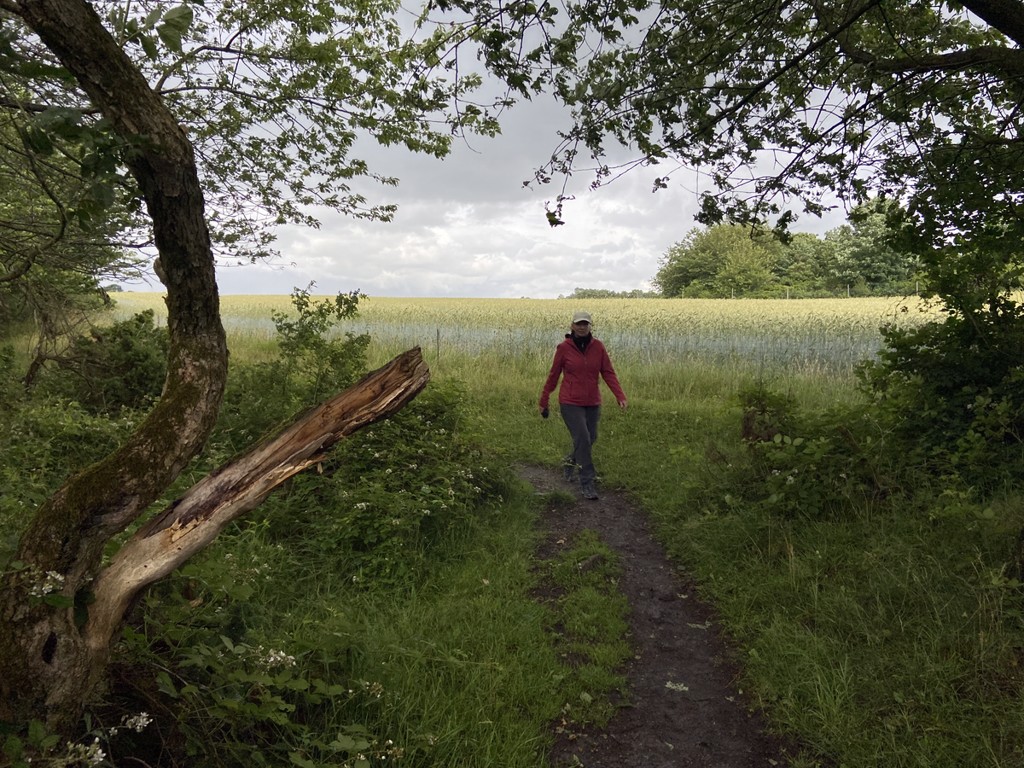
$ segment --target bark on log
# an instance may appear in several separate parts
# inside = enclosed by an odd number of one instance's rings
[[[94,583],[94,598],[83,632],[93,658],[89,668],[103,670],[114,633],[121,627],[127,608],[143,588],[164,577],[211,542],[227,523],[258,506],[271,492],[289,478],[321,460],[339,440],[365,426],[396,413],[428,384],[430,374],[418,347],[409,350],[338,395],[302,415],[287,428],[209,475],[149,522],[124,544]]]

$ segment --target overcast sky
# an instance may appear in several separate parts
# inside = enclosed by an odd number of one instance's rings
[[[375,151],[370,159],[372,170],[402,179],[398,189],[374,187],[364,190],[372,202],[394,201],[400,206],[393,222],[364,222],[328,212],[323,215],[321,230],[291,227],[281,229],[277,245],[282,257],[277,263],[219,267],[218,280],[223,294],[284,294],[315,281],[314,294],[334,294],[357,289],[370,296],[435,297],[554,298],[572,293],[577,287],[624,291],[649,288],[665,252],[695,226],[698,179],[692,171],[676,171],[666,189],[652,193],[653,179],[669,170],[665,166],[634,170],[599,190],[588,190],[592,177],[582,173],[567,192],[576,196],[564,206],[564,225],[552,228],[545,217],[545,202],[555,200],[561,184],[522,186],[556,147],[556,129],[567,120],[556,105],[548,103],[519,104],[503,119],[503,135],[494,139],[475,138],[456,145],[453,155],[443,160],[417,156],[398,149]],[[822,232],[834,225],[802,218],[794,230]]]

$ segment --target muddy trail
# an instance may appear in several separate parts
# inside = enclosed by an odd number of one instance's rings
[[[627,688],[624,701],[604,729],[559,729],[550,759],[555,768],[771,768],[789,765],[785,744],[765,732],[765,724],[758,714],[751,711],[737,687],[737,674],[729,644],[717,628],[712,609],[698,598],[693,584],[675,568],[649,530],[644,513],[625,496],[602,489],[599,500],[583,500],[578,487],[564,481],[558,469],[529,466],[519,468],[519,475],[541,495],[557,491],[574,494],[577,502],[553,505],[545,510],[541,522],[545,535],[539,556],[547,559],[585,530],[593,531],[619,556],[623,573],[619,588],[630,604],[630,642],[635,656],[626,669]]]

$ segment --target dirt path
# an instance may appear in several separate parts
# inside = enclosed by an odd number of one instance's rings
[[[558,735],[550,763],[559,768],[775,768],[789,765],[784,748],[777,740],[765,734],[762,719],[749,712],[735,686],[735,668],[728,662],[729,646],[717,630],[711,609],[699,600],[691,582],[677,572],[649,531],[644,514],[624,496],[602,490],[600,500],[588,501],[562,479],[559,471],[540,467],[520,467],[519,475],[541,493],[573,491],[578,501],[547,511],[542,522],[547,534],[544,547],[551,550],[570,542],[582,530],[592,530],[620,556],[623,573],[620,589],[630,603],[631,642],[636,656],[625,672],[628,682],[627,701],[605,729]]]

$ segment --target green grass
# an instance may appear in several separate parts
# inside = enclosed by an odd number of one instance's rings
[[[606,407],[594,456],[604,485],[626,490],[647,511],[662,542],[681,569],[695,576],[745,661],[741,687],[764,707],[773,729],[797,738],[807,747],[795,765],[831,767],[1023,768],[1024,759],[1024,600],[1015,573],[1007,569],[1024,522],[1024,506],[1015,490],[983,504],[923,486],[884,502],[829,515],[780,517],[755,503],[740,433],[739,391],[760,380],[810,409],[856,398],[850,371],[764,365],[763,359],[621,355],[608,345],[631,403],[628,412]],[[617,564],[595,539],[582,539],[562,561],[536,563],[538,503],[560,503],[556,497],[538,501],[525,492],[448,542],[424,580],[405,592],[357,589],[321,571],[297,580],[295,564],[283,559],[258,595],[266,644],[329,648],[354,684],[379,685],[380,695],[325,711],[315,727],[326,732],[356,724],[407,749],[406,766],[542,766],[552,722],[565,715],[599,724],[608,714],[605,695],[622,683],[618,670],[624,656],[623,603],[610,587]],[[526,303],[543,310],[535,343],[510,345],[498,340],[483,352],[422,344],[436,382],[460,381],[469,397],[468,430],[477,444],[509,466],[522,460],[556,466],[568,445],[560,419],[540,420],[535,403],[561,329],[555,321],[567,304]],[[266,335],[231,333],[235,359],[264,359],[274,351]],[[405,347],[394,337],[371,347],[371,362],[377,366]],[[583,580],[570,563],[600,552],[605,566]],[[558,599],[541,603],[531,596],[541,582],[557,586]],[[273,561],[273,542],[257,543]],[[709,322],[705,333],[730,332]],[[654,323],[665,334],[667,320]]]
[[[527,597],[532,584],[529,554],[534,546],[533,513],[522,506],[511,505],[461,543],[459,557],[449,560],[412,594],[385,597],[376,593],[344,601],[341,614],[316,623],[317,630],[342,634],[352,649],[351,675],[382,686],[379,707],[367,713],[366,728],[401,745],[419,745],[422,757],[415,765],[504,765],[534,768],[547,742],[547,723],[556,716],[558,662],[543,630],[545,609]],[[334,595],[346,597],[344,584]]]
[[[604,483],[625,489],[647,509],[672,557],[700,581],[702,594],[715,604],[729,633],[740,643],[746,663],[742,685],[763,705],[774,729],[798,738],[807,748],[799,764],[891,767],[1024,766],[1024,620],[1020,588],[1003,572],[1024,519],[1019,503],[1011,496],[991,519],[971,503],[942,510],[936,501],[906,497],[905,504],[864,507],[839,519],[780,519],[736,500],[729,485],[746,456],[739,440],[738,388],[759,378],[753,370],[742,376],[707,364],[677,369],[673,388],[666,374],[627,364],[617,366],[632,403],[626,413],[606,407],[595,455]],[[443,373],[466,381],[477,409],[480,438],[511,460],[541,461],[554,466],[566,448],[564,429],[558,420],[540,421],[534,404],[546,367],[546,360],[507,366],[481,355],[460,371],[449,359]],[[788,380],[777,374],[771,384],[805,405],[820,407],[855,396],[853,384],[798,374]]]

